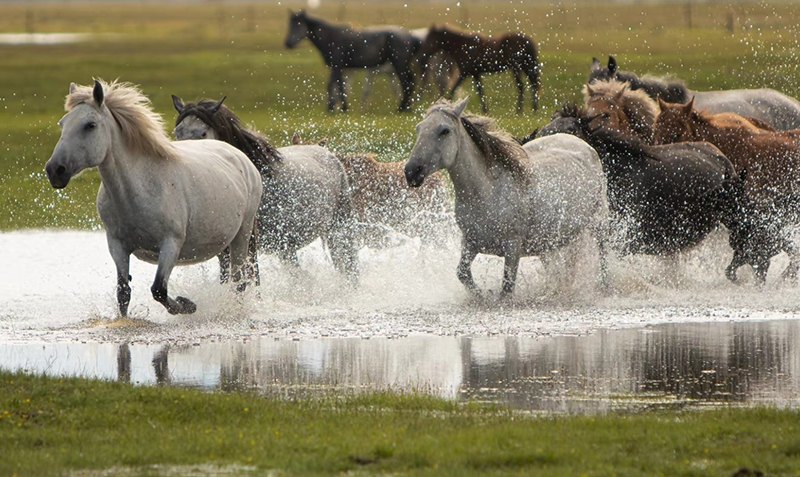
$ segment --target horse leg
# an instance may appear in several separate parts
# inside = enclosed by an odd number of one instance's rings
[[[337,85],[336,74],[336,70],[332,68],[331,73],[329,80],[327,92],[328,92],[328,102],[327,106],[329,112],[334,112],[336,104],[335,96],[336,92]],[[341,79],[341,72],[339,72],[339,76]]]
[[[219,264],[220,268],[220,276],[219,280],[220,284],[225,284],[229,282],[230,276],[230,247],[226,247],[224,251],[218,255]]]
[[[513,72],[517,87],[518,91],[517,114],[522,114],[523,110],[524,102],[524,82],[521,76],[521,72],[518,70],[514,70]]]
[[[738,282],[738,278],[737,273],[738,268],[745,264],[746,262],[743,254],[738,251],[734,251],[734,255],[730,263],[726,268],[725,273],[727,279],[734,283]]]
[[[533,97],[533,110],[536,111],[538,110],[538,106],[540,89],[540,70],[537,64],[533,69],[527,72],[527,75],[531,86]]]
[[[248,280],[252,274],[250,271],[250,255],[253,226],[253,222],[250,222],[242,226],[230,245],[231,276],[234,283],[237,283],[237,291],[242,292],[247,288]]]
[[[502,288],[502,294],[506,296],[511,295],[514,291],[516,283],[516,280],[520,258],[520,253],[518,247],[512,245],[511,250],[507,251],[504,260],[504,268]]]
[[[765,286],[767,274],[770,266],[770,259],[768,258],[753,266],[756,279],[758,286]]]
[[[247,279],[254,280],[256,287],[260,286],[260,272],[258,260],[258,229],[257,220],[254,220],[253,232],[250,237],[248,245],[248,260],[249,264],[248,269],[249,275]]]
[[[798,273],[799,268],[800,270],[800,264],[798,264],[798,260],[800,259],[797,247],[792,242],[787,240],[787,244],[784,249],[789,257],[790,262],[786,269],[782,273],[781,275],[784,280],[796,280]]]
[[[470,294],[477,295],[479,291],[472,274],[471,267],[472,264],[477,255],[477,252],[470,249],[466,243],[462,243],[461,255],[457,271],[457,276],[459,280],[465,287]]]
[[[371,94],[372,89],[374,85],[374,77],[375,73],[374,70],[366,69],[365,72],[364,83],[362,97],[362,110],[367,111],[369,110],[369,97]]]
[[[129,272],[130,264],[130,252],[126,251],[121,241],[114,239],[109,236],[107,239],[109,250],[116,267],[117,273],[117,296],[119,313],[121,317],[126,317],[131,297],[131,289],[129,284],[130,278]]]
[[[348,110],[348,103],[347,98],[348,94],[347,92],[346,83],[342,76],[342,72],[340,69],[339,72],[338,86],[342,107],[342,111],[345,112]]]
[[[463,73],[459,72],[459,76],[454,84],[450,90],[449,94],[448,95],[448,99],[452,100],[454,96],[455,92],[460,86],[462,84],[466,77]]]
[[[180,296],[173,299],[168,296],[168,281],[179,255],[182,242],[176,239],[171,238],[164,241],[161,246],[155,280],[151,288],[151,292],[155,300],[163,305],[170,314],[190,314],[196,312],[196,305],[191,301],[186,298]]]
[[[475,85],[481,104],[482,112],[486,115],[488,112],[488,108],[485,100],[482,82],[481,77],[478,73],[473,76]]]
[[[395,64],[395,71],[402,87],[403,95],[398,111],[403,112],[407,111],[410,109],[413,98],[415,86],[414,75],[408,64],[404,64],[399,68]]]

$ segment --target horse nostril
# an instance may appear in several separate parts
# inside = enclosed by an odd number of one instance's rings
[[[57,176],[62,176],[64,173],[65,175],[66,170],[65,166],[61,165],[56,168],[56,172],[55,170]]]

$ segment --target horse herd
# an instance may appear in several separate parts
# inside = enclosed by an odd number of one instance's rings
[[[750,264],[763,284],[772,256],[785,251],[791,259],[783,277],[796,277],[799,257],[792,234],[800,222],[797,207],[800,191],[800,102],[772,90],[746,90],[705,93],[688,91],[684,85],[619,71],[613,57],[605,68],[595,59],[584,92],[585,105],[566,104],[553,115],[552,122],[520,141],[499,130],[492,119],[466,113],[468,98],[455,103],[441,98],[431,106],[417,128],[417,139],[406,165],[380,164],[370,154],[338,155],[319,144],[303,144],[298,136],[291,146],[274,148],[223,104],[225,99],[185,103],[174,95],[176,141],[171,141],[148,99],[133,84],[95,81],[93,87],[70,85],[61,137],[45,169],[52,187],[63,189],[78,172],[96,166],[102,179],[97,204],[117,273],[117,296],[120,315],[126,316],[130,297],[129,255],[158,265],[151,293],[171,314],[195,312],[196,304],[184,297],[169,297],[167,285],[173,267],[220,257],[220,282],[234,281],[239,291],[259,279],[257,253],[264,250],[297,267],[297,250],[320,237],[337,269],[355,285],[359,277],[358,249],[389,228],[417,235],[433,225],[429,218],[454,217],[463,238],[457,277],[471,294],[480,294],[470,268],[478,253],[504,257],[503,296],[513,293],[520,257],[540,256],[546,272],[574,277],[574,269],[556,270],[551,256],[585,236],[596,242],[600,255],[599,280],[606,285],[608,253],[674,256],[696,245],[721,224],[727,228],[734,257],[724,273],[734,282],[740,265]],[[448,170],[456,203],[451,209],[448,187],[437,170]]]

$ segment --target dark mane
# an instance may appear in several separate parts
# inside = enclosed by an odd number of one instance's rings
[[[215,112],[218,102],[214,100],[205,99],[194,103],[187,103],[176,120],[176,126],[189,116],[195,116],[213,129],[219,140],[226,142],[239,149],[247,155],[260,172],[264,173],[269,172],[271,165],[282,161],[282,156],[274,147],[269,144],[265,138],[246,128],[238,117],[229,109],[223,105]]]
[[[689,101],[691,94],[685,84],[679,80],[672,80],[662,77],[655,77],[646,75],[641,78],[632,72],[617,70],[615,59],[612,64],[613,57],[609,57],[609,65],[613,66],[613,70],[608,67],[598,67],[590,72],[589,83],[599,80],[615,79],[629,84],[632,90],[644,90],[655,101],[658,97],[667,102],[684,104]]]
[[[561,118],[589,119],[588,113],[585,107],[580,106],[576,103],[572,102],[569,103],[563,104],[561,109],[556,111],[553,115],[551,119],[553,120]]]

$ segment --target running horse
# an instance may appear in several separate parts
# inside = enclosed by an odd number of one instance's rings
[[[607,67],[603,67],[595,57],[591,67],[589,81],[613,79],[630,84],[631,90],[644,90],[654,101],[659,98],[670,103],[686,104],[694,97],[694,108],[714,113],[732,112],[752,120],[762,121],[778,131],[800,129],[800,101],[774,90],[766,88],[700,92],[689,90],[683,82],[650,76],[638,77],[635,73],[619,70],[614,56],[609,56]]]
[[[529,37],[521,33],[507,33],[496,38],[489,37],[476,33],[462,32],[445,26],[439,27],[432,25],[419,53],[423,69],[427,69],[427,59],[443,50],[458,64],[459,76],[448,95],[451,99],[457,89],[467,77],[472,77],[481,103],[482,111],[486,114],[488,110],[483,91],[482,74],[500,72],[509,70],[513,72],[518,92],[517,112],[522,113],[524,103],[525,79],[529,82],[532,93],[532,101],[533,111],[537,110],[540,91],[540,77],[541,73],[536,43]]]
[[[784,278],[795,278],[800,267],[800,254],[793,242],[786,239],[790,226],[800,224],[797,206],[800,201],[800,130],[776,132],[760,128],[747,119],[732,113],[715,114],[697,110],[693,100],[686,104],[667,103],[660,100],[659,104],[661,111],[655,123],[655,143],[666,144],[700,140],[711,142],[721,150],[731,160],[738,174],[746,174],[745,193],[748,197],[742,211],[741,220],[751,223],[763,223],[764,227],[757,227],[760,232],[744,223],[729,227],[735,256],[727,277],[736,281],[735,264],[750,264],[755,268],[758,281],[763,283],[771,256],[780,251],[786,251],[790,258],[790,264],[783,273]],[[779,232],[769,230],[777,228]]]
[[[155,280],[151,288],[152,296],[172,314],[196,312],[196,304],[184,297],[171,298],[168,294],[168,282],[174,265],[198,263],[219,255],[229,248],[234,281],[255,278],[256,256],[248,252],[262,190],[261,177],[246,155],[230,145],[216,141],[171,142],[164,132],[162,118],[152,110],[149,100],[132,84],[115,82],[107,83],[96,80],[93,87],[71,85],[65,106],[67,113],[59,122],[63,133],[45,169],[51,185],[59,189],[67,186],[73,177],[85,169],[97,167],[102,181],[97,198],[97,209],[106,230],[108,247],[117,271],[117,297],[120,316],[126,316],[131,297],[129,269],[131,254],[144,261],[158,264]]]
[[[547,264],[549,255],[589,232],[601,247],[601,271],[604,279],[605,263],[603,249],[608,211],[605,176],[596,152],[583,141],[568,135],[558,135],[529,142],[524,147],[496,127],[492,119],[464,114],[468,98],[454,104],[444,99],[434,103],[417,127],[417,139],[404,170],[409,186],[418,187],[437,170],[447,169],[454,185],[456,221],[463,234],[461,254],[457,276],[471,294],[479,293],[471,271],[471,264],[479,253],[504,257],[502,292],[506,297],[514,291],[520,258],[524,256],[542,256]],[[567,270],[564,275],[574,277],[574,270]]]
[[[284,44],[290,50],[307,37],[321,53],[326,65],[332,70],[328,85],[328,110],[334,112],[338,98],[344,112],[348,109],[346,87],[343,70],[356,68],[373,69],[387,63],[391,64],[402,86],[403,96],[399,106],[400,113],[410,109],[413,98],[415,85],[412,62],[421,42],[409,32],[399,27],[393,26],[375,27],[363,30],[359,30],[343,25],[334,25],[308,15],[302,10],[296,13],[290,11],[289,28]]]
[[[298,250],[320,237],[329,250],[334,267],[354,284],[359,276],[352,208],[348,180],[342,165],[327,149],[314,145],[307,145],[273,148],[262,135],[246,126],[223,102],[225,98],[219,101],[208,99],[186,104],[178,97],[173,95],[173,105],[179,114],[176,120],[175,135],[179,140],[214,139],[228,143],[247,154],[260,173],[263,183],[263,193],[257,217],[259,246],[262,250],[277,254],[282,261],[298,267]]]
[[[588,115],[606,114],[607,118],[605,125],[621,132],[637,136],[645,142],[651,144],[653,140],[653,127],[655,120],[659,113],[658,105],[643,90],[631,90],[628,84],[613,79],[596,81],[585,85],[582,91]]]

